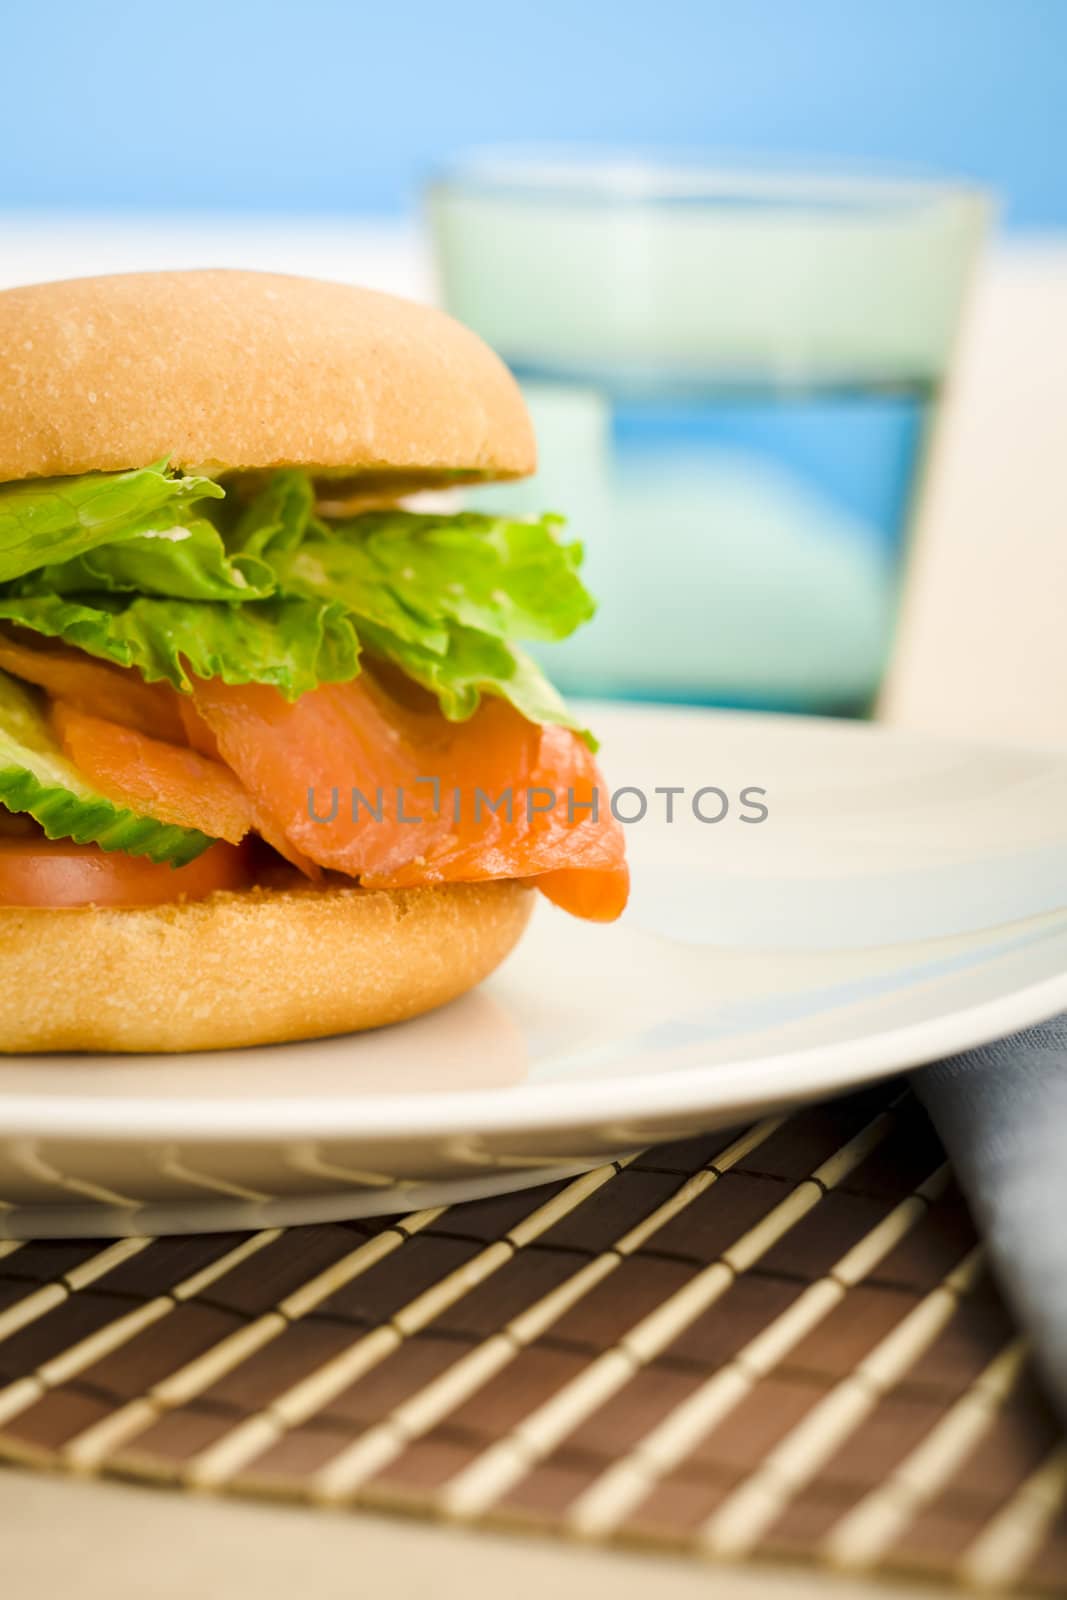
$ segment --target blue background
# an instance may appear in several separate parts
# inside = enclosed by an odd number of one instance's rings
[[[1067,227],[1067,0],[585,0],[464,0],[384,4],[337,0],[174,0],[163,6],[147,0],[8,0],[3,9],[3,93],[0,97],[0,206],[92,209],[393,212],[410,205],[419,177],[434,159],[471,143],[542,138],[689,144],[743,152],[818,156],[967,175],[999,189],[1012,227]]]

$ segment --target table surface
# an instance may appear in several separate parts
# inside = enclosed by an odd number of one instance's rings
[[[609,1552],[482,1532],[468,1532],[363,1512],[357,1520],[301,1508],[219,1500],[197,1502],[139,1487],[58,1479],[27,1472],[0,1473],[0,1524],[3,1528],[3,1581],[6,1600],[30,1600],[76,1593],[81,1600],[181,1600],[216,1596],[231,1600],[286,1600],[310,1592],[319,1600],[353,1600],[367,1574],[383,1575],[381,1592],[393,1600],[476,1600],[482,1596],[506,1595],[508,1600],[545,1600],[546,1595],[609,1594],[618,1600],[820,1600],[946,1600],[946,1590],[910,1582],[905,1585],[763,1566],[709,1568],[685,1560],[636,1552]]]
[[[938,440],[897,658],[882,708],[886,717],[909,726],[1035,742],[1067,740],[1067,631],[1061,624],[1067,584],[1067,455],[1062,444],[1062,418],[1067,412],[1067,246],[1031,245],[996,252],[979,281],[958,375]],[[388,1574],[390,1596],[464,1596],[506,1590],[514,1600],[601,1583],[615,1594],[708,1595],[709,1571],[698,1562],[450,1529],[362,1512],[357,1521],[322,1511],[157,1493],[149,1489],[13,1470],[0,1472],[0,1524],[4,1529],[4,1593],[13,1599],[76,1590],[84,1600],[219,1594],[287,1599],[313,1581],[318,1596],[351,1595],[362,1574]],[[0,285],[92,272],[169,265],[253,265],[351,278],[417,296],[431,293],[426,265],[412,234],[336,223],[222,225],[217,221],[9,218],[0,222]],[[792,1569],[720,1567],[709,1591],[725,1600],[945,1594],[910,1582],[905,1586]]]

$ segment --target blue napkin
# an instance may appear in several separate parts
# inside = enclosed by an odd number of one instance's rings
[[[983,1235],[998,1282],[1028,1335],[1052,1397],[1067,1422],[1067,1014],[1004,1039],[946,1060],[915,1074],[912,1084],[938,1130]]]

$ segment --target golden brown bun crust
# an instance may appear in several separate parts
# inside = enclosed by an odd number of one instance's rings
[[[106,276],[17,288],[0,293],[0,481],[141,467],[167,456],[177,468],[269,469],[284,465],[384,476],[392,491],[449,481],[456,473],[493,479],[527,475],[536,465],[532,428],[517,386],[501,362],[476,335],[437,310],[370,290],[297,277],[233,270],[203,270]]]
[[[219,893],[203,901],[148,909],[0,910],[0,1049],[5,1052],[76,1051],[168,1052],[213,1049],[311,1038],[375,1027],[416,1016],[462,994],[487,976],[512,949],[527,922],[534,894],[519,882],[508,881],[389,891],[306,887]]]

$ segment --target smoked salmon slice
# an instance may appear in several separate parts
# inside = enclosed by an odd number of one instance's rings
[[[628,885],[621,827],[609,812],[609,797],[590,751],[569,729],[531,724],[501,699],[486,699],[470,721],[450,724],[433,704],[402,703],[366,668],[356,681],[322,686],[290,703],[271,687],[196,680],[193,703],[217,742],[221,756],[254,799],[259,810],[311,861],[353,877],[368,887],[388,888],[498,878],[532,879],[553,901],[582,916],[608,921],[623,911]]]
[[[62,646],[29,646],[0,633],[0,668],[47,690],[50,695],[75,709],[174,743],[195,742],[187,738],[179,708],[179,695],[166,684],[147,684],[135,669],[116,666]]]
[[[217,761],[220,757],[217,741],[188,694],[175,692],[178,714],[184,735],[184,742],[199,753]]]
[[[110,799],[165,823],[199,830],[212,837],[236,844],[255,826],[255,809],[251,798],[229,768],[190,749],[147,736],[133,728],[87,714],[63,700],[52,705],[52,723],[66,755],[95,787]]]
[[[321,879],[322,871],[287,838],[284,832],[218,756],[213,737],[190,702],[187,713],[182,696],[182,721],[187,715],[193,748],[152,738],[129,727],[86,714],[62,700],[52,705],[52,722],[65,752],[83,774],[110,798],[165,822],[197,828],[213,837],[235,843],[253,830],[310,880]],[[205,748],[216,751],[216,758],[204,753]]]
[[[559,906],[582,918],[611,921],[623,912],[629,887],[621,827],[610,814],[607,792],[587,746],[568,729],[531,724],[502,700],[488,698],[468,723],[449,723],[419,690],[400,699],[368,670],[350,684],[322,686],[292,703],[269,687],[197,680],[192,698],[76,652],[32,648],[0,635],[0,666],[49,691],[55,730],[67,755],[101,792],[132,809],[234,844],[254,830],[309,878],[318,879],[326,867],[379,889],[501,878],[529,879]]]
[[[615,867],[589,870],[562,868],[539,876],[532,881],[548,899],[578,918],[603,922],[615,921],[622,913],[628,901],[630,884],[629,870],[624,862]]]

